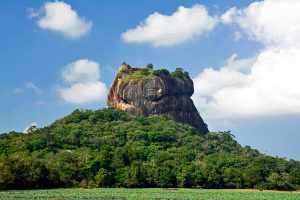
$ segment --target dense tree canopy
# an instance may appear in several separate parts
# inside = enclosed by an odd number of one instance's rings
[[[300,182],[300,162],[273,157],[262,154],[248,146],[243,147],[236,142],[230,132],[211,133],[201,135],[192,127],[156,116],[145,118],[132,116],[123,111],[109,108],[94,111],[88,110],[77,110],[47,127],[25,134],[16,132],[0,135],[0,189],[23,188],[68,187],[184,187],[219,188],[247,188],[280,189],[286,190],[299,188]]]

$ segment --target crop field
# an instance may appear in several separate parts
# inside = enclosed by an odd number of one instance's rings
[[[165,189],[153,188],[133,189],[129,189],[103,188],[99,188],[95,189],[59,189],[37,190],[22,190],[0,191],[0,200],[23,199],[30,199],[34,200],[40,199],[67,200],[80,200],[82,199],[87,200],[100,199],[119,200],[136,199],[140,200],[153,199],[184,199],[203,199],[220,200],[235,199],[240,200],[245,199],[249,200],[253,199],[275,200],[279,199],[290,200],[300,200],[300,192],[285,192],[269,191],[247,190],[220,190],[190,189]]]

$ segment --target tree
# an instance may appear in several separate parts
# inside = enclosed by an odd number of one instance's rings
[[[174,72],[171,72],[171,76],[182,79],[190,79],[189,73],[185,71],[181,68],[176,68]]]
[[[176,187],[177,184],[175,183],[177,182],[176,177],[174,173],[174,171],[171,166],[165,163],[165,164],[162,165],[157,167],[153,168],[152,174],[152,178],[154,182],[156,187]]]
[[[264,181],[264,179],[262,175],[263,173],[263,168],[260,167],[262,166],[256,165],[250,165],[244,170],[243,174],[243,178],[245,182],[245,186],[249,188],[253,188],[256,185],[263,181]]]
[[[127,188],[128,187],[143,187],[144,185],[144,181],[145,179],[144,174],[141,167],[142,163],[138,161],[135,161],[131,163],[131,165],[124,168],[124,180],[123,180]]]
[[[160,77],[164,76],[168,76],[169,75],[169,71],[166,69],[160,69],[158,70],[154,70],[153,73],[154,76],[162,76]]]
[[[223,175],[224,187],[229,188],[242,188],[243,184],[242,176],[241,171],[241,169],[232,167],[229,167],[224,170]]]
[[[7,189],[11,187],[13,185],[14,181],[14,176],[11,171],[9,166],[5,163],[0,163],[0,189]]]
[[[289,179],[292,185],[296,186],[297,188],[297,185],[300,190],[300,169],[295,169],[291,171],[289,175],[290,176]]]
[[[37,130],[38,130],[37,125],[35,124],[33,124],[29,126],[25,131],[25,133],[31,133]]]
[[[95,177],[94,178],[95,182],[98,187],[105,187],[112,186],[113,184],[113,180],[112,173],[108,171],[108,170],[104,168],[100,168]]]
[[[183,75],[186,79],[190,79],[189,73],[186,71],[184,71],[184,75]]]
[[[146,65],[146,68],[149,69],[153,69],[153,64],[150,63]]]
[[[275,189],[282,190],[286,190],[291,188],[291,185],[289,183],[289,175],[286,173],[279,174],[274,172],[272,173],[271,173],[267,179],[267,180],[270,184],[270,188],[268,189]]]
[[[177,186],[182,188],[185,187],[190,187],[195,184],[194,183],[195,178],[193,176],[193,170],[194,170],[192,166],[186,165],[182,165],[180,171],[181,172],[178,172],[176,176],[177,182]]]

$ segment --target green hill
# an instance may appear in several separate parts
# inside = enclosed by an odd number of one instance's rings
[[[198,134],[195,128],[156,116],[145,118],[132,116],[123,111],[109,108],[94,111],[88,110],[78,110],[46,127],[27,134],[15,132],[11,132],[0,136],[0,189],[30,188],[71,187],[184,187],[219,188],[246,188],[279,189],[287,190],[300,188],[300,162],[267,156],[247,146],[243,147],[237,143],[230,132],[210,133],[203,135]]]

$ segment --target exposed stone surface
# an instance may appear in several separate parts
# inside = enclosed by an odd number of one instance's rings
[[[132,114],[140,116],[148,116],[152,114],[160,115],[168,119],[173,119],[173,120],[191,125],[198,129],[200,133],[207,133],[208,131],[207,126],[197,111],[191,98],[194,91],[193,82],[189,79],[180,79],[169,76],[165,77],[161,77],[155,76],[155,77],[138,81],[131,81],[127,82],[123,81],[123,78],[133,73],[140,68],[132,68],[128,65],[124,63],[120,67],[117,75],[110,89],[108,96],[108,106],[124,110]]]

